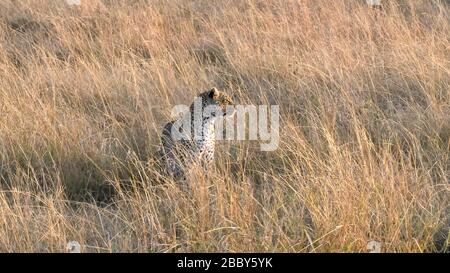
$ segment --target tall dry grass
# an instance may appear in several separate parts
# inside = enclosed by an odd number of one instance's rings
[[[216,1],[184,0],[84,1],[81,7],[68,7],[63,1],[23,0],[0,1],[0,252],[42,252],[65,251],[67,241],[77,240],[85,252],[258,251],[269,252],[365,252],[368,241],[380,241],[385,252],[423,252],[446,248],[450,218],[449,200],[450,100],[450,10],[445,1],[386,1],[383,11],[368,8],[363,1],[287,0],[230,0]],[[280,146],[275,152],[261,152],[257,142],[231,141],[219,143],[215,167],[210,177],[205,178],[199,173],[191,182],[192,191],[181,191],[177,184],[162,174],[157,155],[160,131],[175,104],[189,104],[197,93],[213,85],[233,95],[239,104],[280,104]]]

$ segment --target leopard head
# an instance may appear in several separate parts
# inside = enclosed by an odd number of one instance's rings
[[[214,87],[212,89],[202,93],[199,96],[202,98],[203,106],[207,106],[211,105],[214,106],[218,106],[222,110],[223,116],[227,118],[233,116],[235,112],[234,108],[234,104],[232,99],[229,95],[224,92],[218,91],[218,89]]]

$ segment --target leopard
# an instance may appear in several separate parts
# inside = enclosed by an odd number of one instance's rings
[[[161,151],[163,160],[165,161],[165,170],[169,175],[177,180],[186,181],[186,177],[187,171],[193,169],[196,164],[207,174],[213,165],[214,159],[216,139],[216,131],[215,124],[219,119],[226,118],[231,118],[235,113],[233,98],[225,92],[217,90],[216,86],[206,91],[201,92],[192,103],[189,108],[180,120],[187,120],[191,122],[181,125],[176,123],[176,120],[172,120],[164,125],[161,136],[162,147]],[[174,137],[174,131],[180,134]],[[205,114],[209,109],[215,109]]]

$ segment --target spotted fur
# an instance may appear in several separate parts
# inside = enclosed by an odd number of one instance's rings
[[[225,117],[233,116],[234,112],[227,112],[226,107],[233,105],[232,99],[226,93],[218,91],[215,87],[199,95],[202,101],[201,108],[196,109],[193,102],[190,107],[191,125],[189,139],[177,140],[173,138],[171,133],[174,125],[174,121],[167,123],[162,132],[162,149],[163,155],[166,165],[166,169],[169,174],[178,179],[185,179],[186,170],[195,164],[199,164],[206,171],[213,162],[215,147],[215,129],[214,124],[218,117],[203,117],[202,121],[198,124],[201,128],[195,128],[196,124],[194,121],[195,111],[199,111],[203,112],[204,108],[210,105],[221,107]],[[183,133],[184,128],[180,128]]]

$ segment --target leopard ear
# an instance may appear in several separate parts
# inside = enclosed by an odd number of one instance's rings
[[[217,88],[213,87],[209,92],[209,96],[211,99],[215,99],[218,98],[219,94],[219,90],[218,92]]]

